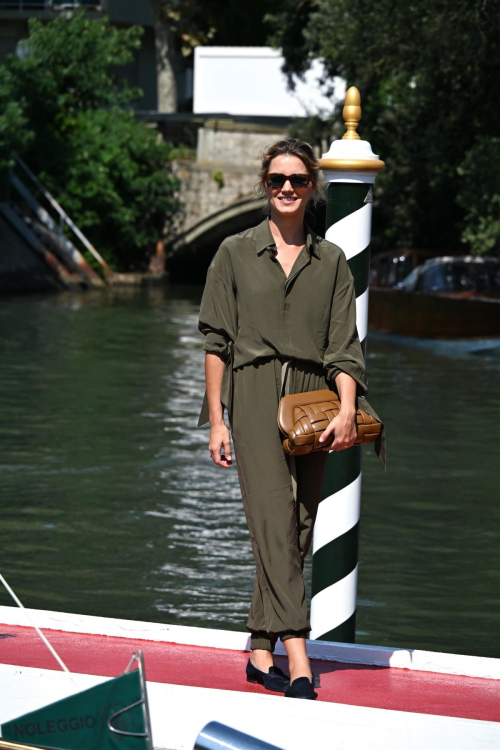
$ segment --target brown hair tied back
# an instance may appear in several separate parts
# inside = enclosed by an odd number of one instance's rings
[[[259,174],[258,193],[260,198],[265,195],[264,189],[265,185],[264,180],[266,175],[269,171],[269,167],[273,159],[279,156],[284,155],[296,156],[302,161],[307,171],[312,176],[312,183],[314,187],[314,193],[311,198],[315,204],[319,200],[324,200],[325,194],[323,187],[319,181],[320,164],[316,158],[312,147],[309,143],[295,138],[290,138],[279,140],[270,145],[263,153]]]

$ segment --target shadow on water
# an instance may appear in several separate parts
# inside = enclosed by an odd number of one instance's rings
[[[26,605],[37,608],[200,626],[243,629],[253,584],[254,567],[235,468],[225,472],[212,465],[207,449],[208,429],[195,427],[204,391],[202,337],[196,328],[201,286],[169,285],[150,289],[122,288],[98,293],[3,299],[0,308],[0,500],[2,507],[0,534],[0,569]],[[384,417],[388,434],[388,472],[384,474],[370,448],[364,454],[357,627],[357,642],[495,656],[498,627],[498,482],[495,470],[498,459],[499,360],[492,357],[453,356],[375,337],[369,339],[368,362],[371,401]],[[6,594],[0,593],[0,604],[10,604]],[[310,560],[305,573],[310,583]]]

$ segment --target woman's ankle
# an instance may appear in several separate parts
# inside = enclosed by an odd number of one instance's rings
[[[306,643],[305,639],[299,637],[297,638],[288,638],[284,641],[284,645],[287,652],[290,677],[292,682],[301,677],[305,677],[312,681],[312,672],[309,659],[306,650]]]
[[[302,656],[298,657],[294,655],[295,656],[289,657],[289,669],[290,677],[291,681],[292,681],[300,677],[307,677],[310,681],[312,678],[312,672],[309,660],[307,656],[303,657]]]
[[[250,660],[254,667],[259,670],[266,673],[268,672],[270,667],[274,666],[273,656],[272,652],[268,650],[262,649],[255,649],[251,651]]]

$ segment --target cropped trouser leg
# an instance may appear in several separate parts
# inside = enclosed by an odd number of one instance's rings
[[[297,526],[297,543],[299,554],[301,570],[303,570],[305,558],[310,547],[320,494],[321,486],[327,454],[322,452],[295,458],[297,481],[297,496],[295,504],[295,518]],[[264,631],[252,632],[251,645],[252,650],[258,648],[274,651],[277,635],[283,640],[292,637],[306,637],[310,628],[307,618],[307,605],[305,605],[306,611],[304,615],[306,626],[302,629],[298,630],[291,628],[272,635]],[[251,630],[252,615],[258,621],[262,619],[264,611],[264,597],[257,572],[255,581],[248,626]]]
[[[310,630],[302,569],[311,541],[327,454],[321,452],[291,459],[284,455],[281,438],[276,419],[278,404],[282,391],[282,362],[277,358],[268,358],[234,371],[234,388],[232,422],[231,426],[241,489],[256,565],[256,578],[247,626],[253,634],[252,647],[273,650],[277,638],[305,636]],[[299,360],[292,360],[288,372],[288,392],[300,392],[327,387],[321,367]]]

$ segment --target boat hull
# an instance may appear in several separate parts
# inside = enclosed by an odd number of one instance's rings
[[[317,701],[294,701],[245,681],[245,672],[249,643],[249,634],[30,610],[31,617],[46,634],[71,671],[81,691],[122,673],[134,649],[143,650],[155,749],[192,750],[197,733],[210,721],[217,721],[288,750],[301,750],[305,747],[383,750],[417,750],[441,747],[456,750],[496,750],[500,741],[500,661],[496,659],[361,645],[307,641],[313,670],[319,681]],[[31,627],[27,627],[26,614],[11,607],[0,607],[0,724],[67,696],[75,689]],[[277,649],[278,665],[287,668],[281,643]]]
[[[370,291],[369,316],[369,327],[375,330],[407,336],[431,338],[452,338],[500,336],[500,300],[496,299],[462,297],[440,294],[431,294],[373,287]]]

